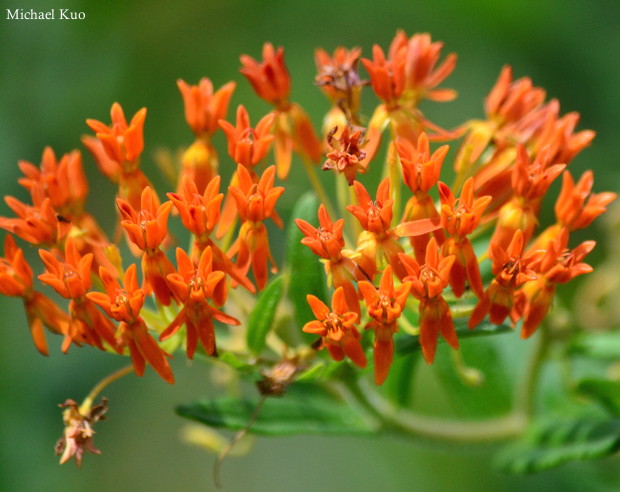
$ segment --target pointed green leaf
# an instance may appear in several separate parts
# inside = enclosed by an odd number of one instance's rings
[[[560,419],[550,420],[535,426],[519,441],[505,449],[498,457],[497,464],[504,471],[514,474],[524,474],[537,472],[549,469],[571,461],[600,458],[611,455],[620,449],[620,419],[606,420],[596,417],[583,417],[575,420],[564,420]]]
[[[318,200],[313,192],[308,192],[301,196],[293,209],[292,219],[289,225],[287,240],[287,267],[290,274],[290,280],[288,286],[288,296],[293,305],[295,320],[299,328],[309,321],[314,319],[313,313],[308,304],[306,298],[307,294],[312,294],[327,303],[327,296],[326,279],[323,265],[318,257],[306,246],[300,243],[304,236],[294,221],[295,218],[302,219],[315,226],[318,224],[317,213],[319,205]]]
[[[278,305],[282,297],[283,291],[283,281],[281,276],[272,279],[263,292],[261,292],[256,303],[249,317],[246,338],[249,349],[257,356],[264,350],[266,337],[273,326]]]
[[[374,434],[377,430],[377,424],[365,414],[321,388],[314,385],[297,383],[291,386],[282,397],[268,397],[255,421],[248,432],[276,436],[302,434],[341,435],[346,434]],[[207,400],[177,407],[176,411],[181,416],[210,426],[235,430],[245,428],[252,417],[258,405],[258,398],[248,399],[225,398]]]

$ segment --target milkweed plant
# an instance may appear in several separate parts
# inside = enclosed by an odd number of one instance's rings
[[[366,59],[359,48],[316,49],[314,89],[327,96],[326,113],[319,132],[304,109],[291,99],[291,82],[282,47],[264,44],[261,59],[241,55],[241,72],[259,98],[272,107],[266,115],[250,115],[242,103],[228,113],[237,83],[230,82],[217,89],[207,77],[194,85],[178,79],[187,123],[195,138],[178,158],[159,159],[170,187],[157,191],[141,168],[146,107],[128,119],[119,103],[111,105],[110,123],[87,119],[90,134],[81,141],[102,175],[118,188],[115,201],[116,229],[106,232],[86,207],[89,189],[79,149],[60,156],[47,146],[38,165],[20,160],[21,184],[31,197],[27,203],[5,196],[11,216],[0,218],[0,227],[7,232],[0,267],[0,293],[21,300],[36,351],[48,356],[47,332],[62,337],[61,352],[86,347],[106,352],[119,361],[119,370],[101,380],[80,404],[70,398],[61,404],[65,430],[55,448],[62,464],[72,459],[80,466],[85,453],[99,453],[93,442],[95,424],[104,418],[109,402],[99,394],[118,377],[154,370],[168,385],[176,382],[169,359],[186,357],[202,362],[194,370],[228,369],[227,385],[214,380],[223,396],[180,405],[177,414],[202,424],[189,433],[223,458],[245,434],[376,434],[394,432],[411,437],[464,442],[503,441],[496,464],[511,473],[534,472],[572,460],[608,456],[620,449],[620,334],[609,327],[595,332],[572,322],[574,306],[554,297],[564,284],[593,270],[586,261],[596,242],[577,239],[617,196],[611,192],[593,192],[594,175],[588,170],[576,178],[568,166],[596,137],[592,130],[577,130],[579,113],[561,113],[559,102],[525,77],[516,79],[510,66],[503,67],[483,102],[484,115],[449,130],[427,119],[419,104],[450,102],[457,92],[442,86],[457,64],[456,54],[442,55],[443,44],[424,34],[407,35],[399,30],[386,52],[376,44]],[[452,414],[437,416],[420,411],[417,374],[426,370],[453,404]],[[299,194],[285,224],[278,209],[292,166],[307,172],[307,191]],[[360,110],[362,94],[373,92],[379,102],[367,118]],[[212,139],[219,132],[227,139],[227,154],[218,153]],[[214,428],[237,431],[228,443]],[[560,375],[549,383],[549,367],[560,364]],[[283,255],[271,255],[274,242],[284,243]],[[175,222],[184,233],[173,238],[168,223]],[[545,224],[540,215],[543,206],[554,210]],[[242,397],[237,389],[241,380],[252,384]],[[552,385],[553,399],[539,390]],[[545,197],[556,180],[554,197]]]

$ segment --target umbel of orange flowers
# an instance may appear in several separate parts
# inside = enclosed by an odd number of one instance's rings
[[[45,330],[63,336],[62,351],[86,345],[131,358],[135,373],[142,376],[148,364],[169,384],[175,380],[168,360],[180,346],[191,360],[198,350],[217,358],[219,342],[252,365],[256,355],[233,336],[219,338],[217,333],[228,329],[241,334],[247,327],[248,302],[268,285],[280,262],[270,252],[274,234],[265,222],[284,228],[277,209],[291,166],[301,162],[320,199],[317,223],[295,217],[303,242],[324,266],[328,287],[332,288],[331,307],[314,292],[306,292],[313,317],[295,328],[317,336],[315,358],[323,347],[336,362],[347,359],[363,370],[371,352],[375,383],[385,382],[395,355],[395,339],[416,336],[427,364],[434,361],[439,334],[455,350],[460,346],[452,312],[466,313],[470,330],[482,322],[520,324],[523,338],[533,335],[550,310],[557,286],[592,270],[583,260],[595,245],[591,240],[571,246],[572,232],[587,227],[616,197],[615,193],[593,193],[594,174],[587,170],[576,183],[568,167],[571,160],[593,141],[594,131],[576,131],[578,113],[560,114],[560,104],[526,78],[514,80],[511,67],[504,67],[484,102],[484,117],[448,131],[427,119],[418,105],[424,100],[447,102],[457,96],[455,90],[439,87],[456,67],[456,54],[442,58],[442,42],[433,42],[428,34],[407,35],[399,30],[387,51],[375,44],[371,58],[362,58],[361,48],[316,51],[317,84],[330,101],[320,140],[307,113],[290,98],[292,81],[285,63],[284,49],[266,42],[259,60],[243,54],[241,71],[258,96],[274,107],[253,126],[245,104],[238,104],[234,124],[226,120],[236,81],[215,89],[207,77],[195,85],[178,80],[187,123],[195,138],[177,164],[177,177],[167,190],[157,190],[142,169],[146,108],[141,109],[128,121],[120,104],[111,105],[111,123],[86,120],[95,135],[82,138],[101,173],[118,188],[115,206],[119,223],[112,240],[86,210],[89,188],[78,149],[58,158],[51,148],[44,149],[40,166],[22,160],[19,165],[29,201],[4,198],[14,216],[0,218],[0,228],[7,230],[0,266],[0,294],[21,298],[36,349],[47,356]],[[89,432],[78,439],[72,433],[60,450],[63,462],[74,456],[79,463],[84,451],[97,452],[90,441],[90,409],[70,404],[72,426]],[[551,184],[562,173],[562,188],[555,206],[556,222],[539,232],[539,211]],[[367,123],[360,117],[363,91],[368,85],[380,101]],[[328,193],[315,174],[319,168],[335,173],[336,193]],[[171,246],[185,243],[172,237],[168,223],[175,220],[190,238],[188,249]],[[221,159],[211,141],[219,130],[226,137],[228,156]],[[32,266],[19,242],[37,250],[43,264]],[[280,356],[306,352],[283,337]],[[376,166],[385,177],[376,188],[365,175]],[[442,168],[451,164],[457,176],[451,185],[442,180]],[[35,279],[55,290],[62,299],[57,301],[42,292]],[[233,178],[221,192],[221,167]],[[483,249],[474,248],[472,236],[488,240]],[[482,275],[481,262],[491,262],[491,275]],[[458,150],[452,163],[446,162],[450,146]],[[121,241],[127,241],[130,255],[121,255]],[[360,62],[367,72],[368,82],[360,72]],[[296,274],[286,268],[282,274],[286,278]]]

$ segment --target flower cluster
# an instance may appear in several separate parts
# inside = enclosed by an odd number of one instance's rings
[[[325,269],[332,286],[346,293],[347,310],[370,320],[365,326],[375,331],[374,354],[376,383],[381,384],[387,376],[394,349],[392,338],[399,324],[410,325],[405,313],[417,310],[419,341],[426,362],[433,363],[439,334],[456,350],[459,346],[450,304],[446,300],[447,288],[459,304],[458,314],[468,316],[468,328],[475,329],[488,315],[490,323],[500,326],[508,317],[514,326],[522,320],[521,336],[526,339],[535,332],[550,309],[556,286],[592,269],[582,261],[595,244],[588,240],[571,250],[568,246],[570,232],[586,227],[616,198],[616,193],[592,193],[593,175],[588,170],[576,185],[566,165],[595,137],[592,131],[574,132],[579,116],[574,112],[561,117],[557,100],[546,102],[544,90],[534,87],[528,78],[513,80],[511,68],[505,66],[485,102],[486,120],[472,121],[448,132],[427,120],[418,107],[420,100],[447,101],[455,97],[454,91],[436,88],[455,67],[456,57],[449,54],[439,66],[442,43],[432,43],[428,35],[407,36],[398,31],[387,54],[378,45],[373,48],[373,59],[361,59],[370,76],[370,84],[381,103],[376,109],[366,129],[359,129],[349,110],[343,112],[344,128],[331,130],[326,139],[333,149],[327,153],[324,169],[334,169],[345,177],[354,192],[354,203],[343,207],[360,223],[346,249],[347,214],[334,223],[324,207],[319,209],[319,227],[297,220],[307,246],[325,262]],[[374,162],[383,129],[391,128],[383,179],[373,200],[360,178]],[[537,234],[541,203],[552,182],[563,172],[563,186],[556,203],[556,223]],[[461,139],[453,164],[456,177],[452,187],[439,180],[450,145],[442,145],[431,153],[430,142]],[[320,58],[332,73],[339,62],[347,74],[360,53],[339,48],[331,61],[323,51]],[[480,264],[491,260],[493,277],[482,278]],[[332,332],[311,331],[321,334],[324,345],[333,344]],[[334,132],[341,135],[334,146]],[[379,287],[374,287],[375,278],[380,278]]]
[[[591,240],[570,247],[573,231],[587,227],[616,197],[615,193],[593,193],[593,174],[587,170],[576,183],[566,166],[594,137],[593,131],[574,131],[580,117],[575,112],[561,116],[558,104],[526,78],[514,80],[510,67],[504,67],[484,103],[485,117],[448,131],[429,121],[418,107],[423,100],[446,102],[457,96],[454,90],[439,87],[456,67],[456,54],[442,58],[442,42],[433,42],[428,34],[407,35],[399,30],[386,53],[375,44],[371,58],[362,58],[361,48],[316,51],[317,84],[331,103],[319,138],[307,113],[291,99],[291,78],[285,64],[283,48],[265,43],[260,61],[244,54],[241,71],[259,97],[274,107],[253,126],[244,104],[238,104],[234,124],[226,120],[236,83],[230,82],[216,90],[206,77],[195,86],[178,80],[187,123],[195,138],[179,159],[175,181],[165,194],[157,191],[142,169],[146,108],[139,110],[128,123],[120,103],[112,104],[110,124],[86,120],[94,134],[82,140],[102,174],[117,186],[116,209],[119,224],[112,240],[85,209],[89,191],[79,150],[58,157],[46,147],[40,165],[20,161],[21,183],[31,197],[28,204],[10,196],[4,199],[15,216],[0,218],[0,227],[8,232],[0,265],[0,293],[22,299],[36,350],[48,355],[44,328],[64,337],[62,350],[85,345],[130,357],[136,374],[142,376],[148,363],[169,384],[174,382],[169,353],[183,345],[190,360],[199,351],[216,358],[221,337],[226,348],[253,362],[239,335],[248,326],[248,306],[240,305],[266,289],[280,262],[273,256],[269,238],[285,225],[276,209],[292,165],[301,160],[320,200],[317,223],[294,216],[304,244],[323,265],[328,286],[333,289],[330,308],[318,292],[305,292],[313,317],[295,328],[318,337],[314,349],[326,348],[334,360],[350,359],[358,368],[365,368],[371,350],[375,383],[381,385],[388,377],[397,339],[416,336],[427,364],[434,362],[439,334],[454,350],[460,347],[454,317],[466,317],[472,331],[488,316],[490,324],[519,323],[524,339],[534,334],[551,308],[557,286],[593,269],[582,261],[595,245]],[[65,404],[70,430],[59,449],[63,462],[73,455],[79,462],[85,450],[97,452],[92,444],[90,424],[102,416],[81,417],[74,402]],[[539,214],[543,198],[560,174],[563,184],[555,206],[556,222],[539,232]],[[61,297],[55,300],[35,286],[33,269],[15,237],[37,250],[43,266],[37,278]],[[367,85],[380,101],[366,125],[360,116],[361,95]],[[335,173],[335,193],[327,193],[316,173],[319,168]],[[226,138],[228,157],[222,165],[212,136],[221,131]],[[451,186],[442,180],[452,145],[455,179]],[[187,248],[172,234],[169,221],[179,222],[189,239]],[[384,175],[376,190],[366,177],[374,166]],[[302,351],[283,337],[282,358]],[[368,83],[359,76],[360,62],[368,73]],[[223,176],[230,176],[229,185],[221,192]],[[480,266],[485,262],[491,262],[488,276]],[[296,272],[281,268],[283,276],[294,276]]]

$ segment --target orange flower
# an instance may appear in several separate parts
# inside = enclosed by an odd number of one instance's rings
[[[131,242],[144,252],[142,259],[142,267],[144,275],[144,289],[147,294],[155,293],[158,301],[164,305],[169,305],[171,300],[171,293],[166,281],[166,276],[174,271],[174,267],[160,248],[161,244],[167,236],[167,222],[173,203],[169,201],[159,206],[156,196],[150,187],[145,187],[142,193],[140,210],[136,211],[127,201],[117,197],[117,205],[122,218],[121,225],[126,231]]]
[[[594,181],[593,172],[589,170],[584,173],[576,184],[569,172],[564,172],[563,177],[562,188],[555,205],[555,212],[558,224],[568,227],[570,231],[587,228],[594,219],[606,211],[606,206],[617,198],[617,194],[612,192],[592,193],[591,192]]]
[[[176,317],[160,336],[160,340],[165,340],[176,334],[184,323],[187,331],[187,344],[186,349],[188,358],[192,360],[199,340],[208,355],[216,355],[216,346],[213,319],[232,325],[240,325],[238,320],[209,305],[208,300],[216,297],[217,286],[222,283],[225,289],[225,273],[221,271],[213,271],[212,249],[208,246],[201,255],[198,265],[194,265],[186,253],[181,248],[177,248],[176,253],[178,268],[178,273],[173,273],[167,276],[167,280],[176,297],[183,303],[183,307]],[[215,301],[220,305],[225,302],[226,291],[224,290],[224,297]]]
[[[23,250],[16,245],[15,241],[11,235],[6,235],[4,242],[4,257],[0,257],[0,294],[11,297],[27,297],[31,291],[33,286],[33,272],[30,266],[24,257]]]
[[[495,129],[493,133],[496,143],[501,146],[512,140],[523,142],[530,138],[533,134],[542,128],[548,111],[555,111],[556,102],[543,105],[547,93],[541,88],[534,87],[531,79],[526,77],[513,81],[512,67],[504,66],[496,83],[485,100],[485,110],[488,120],[494,123]]]
[[[312,295],[307,295],[307,299],[316,319],[305,324],[303,328],[304,332],[321,336],[319,350],[326,346],[333,360],[339,361],[343,360],[345,356],[349,357],[359,368],[366,368],[367,360],[360,342],[361,337],[355,326],[358,322],[359,318],[358,314],[349,310],[345,297],[344,289],[340,286],[333,294],[331,311],[320,299]]]
[[[72,220],[72,216],[80,216],[83,212],[84,202],[88,192],[88,184],[83,170],[81,154],[76,150],[64,155],[58,161],[51,147],[46,147],[43,154],[40,168],[27,161],[19,161],[19,168],[26,175],[17,182],[31,192],[34,186],[38,185],[43,189],[45,196],[50,198],[52,207],[65,218]]]
[[[519,144],[517,148],[517,157],[512,172],[512,188],[514,192],[513,198],[500,209],[495,231],[491,239],[489,254],[491,258],[494,252],[492,245],[498,246],[503,249],[507,248],[515,233],[519,229],[523,231],[525,244],[529,241],[533,235],[538,222],[537,217],[541,202],[550,185],[566,166],[562,164],[550,165],[549,154],[547,150],[538,155],[532,163],[524,146]]]
[[[235,200],[240,217],[243,222],[238,237],[229,253],[231,255],[238,253],[236,263],[241,272],[245,275],[251,266],[258,289],[262,290],[267,281],[267,261],[271,262],[273,266],[272,270],[276,269],[275,262],[270,252],[267,229],[263,222],[270,217],[279,227],[283,226],[281,219],[275,210],[275,206],[278,199],[284,191],[284,187],[273,187],[276,169],[274,165],[267,168],[257,184],[254,183],[249,171],[239,164],[237,171],[239,185],[229,187],[229,191]]]
[[[208,184],[203,193],[199,191],[195,182],[186,177],[182,180],[179,192],[175,193],[167,193],[167,196],[175,206],[179,214],[184,227],[195,236],[195,240],[201,253],[209,243],[209,238],[220,219],[220,206],[224,196],[220,191],[221,176],[215,176]]]
[[[284,191],[284,187],[273,187],[275,179],[275,166],[271,166],[267,168],[260,178],[257,184],[253,182],[250,172],[241,166],[238,166],[237,172],[239,180],[239,184],[229,188],[235,199],[240,217],[242,221],[259,222],[271,217],[278,227],[283,227],[282,221],[275,209],[275,205],[278,199]]]
[[[521,334],[521,338],[527,338],[533,334],[546,316],[551,306],[557,285],[566,283],[579,275],[591,272],[593,270],[591,266],[582,262],[583,258],[595,247],[596,241],[585,241],[572,250],[567,250],[568,238],[568,229],[563,229],[557,237],[551,242],[539,261],[533,264],[532,269],[537,273],[538,278],[531,282],[527,282],[522,288],[522,292],[525,298],[525,302],[521,313],[524,318]]]
[[[437,183],[439,178],[443,161],[449,149],[447,145],[442,146],[431,155],[428,137],[425,133],[421,133],[417,141],[417,147],[411,141],[404,139],[398,139],[396,145],[402,168],[403,181],[413,194],[407,202],[403,216],[403,221],[411,221],[423,219],[439,219],[439,214],[435,206],[434,201],[428,193]],[[411,244],[414,249],[415,256],[418,261],[423,261],[431,234],[427,233],[410,237]],[[434,234],[440,245],[446,240],[442,230],[435,230]]]
[[[394,228],[390,227],[393,216],[392,208],[394,200],[390,198],[390,178],[385,178],[380,184],[377,190],[376,200],[372,200],[364,186],[357,181],[353,182],[359,205],[348,205],[346,209],[357,218],[365,232],[360,235],[358,242],[358,248],[364,259],[364,265],[368,274],[372,278],[379,267],[380,258],[384,257],[392,267],[398,278],[402,278],[406,273],[401,263],[398,259],[398,254],[404,251],[398,240],[399,237],[410,236],[425,234],[440,227],[439,221],[434,219],[425,219],[402,223]]]
[[[105,150],[101,141],[95,137],[88,135],[82,136],[82,142],[93,158],[100,172],[113,183],[118,184],[122,173],[122,169],[120,163],[110,158]]]
[[[99,265],[111,266],[102,249],[109,244],[106,236],[99,226],[95,218],[84,210],[84,204],[89,188],[83,168],[81,154],[77,150],[63,156],[58,161],[51,147],[45,147],[40,167],[25,161],[20,161],[19,166],[25,176],[17,181],[29,191],[31,195],[36,194],[38,200],[42,202],[44,198],[49,198],[52,207],[56,213],[59,224],[63,229],[67,228],[77,240],[78,249],[84,253],[89,252],[94,254],[94,261],[92,266],[95,272]]]
[[[290,93],[291,83],[290,77],[284,61],[284,51],[283,47],[278,47],[276,51],[271,43],[265,43],[263,46],[262,55],[263,59],[260,63],[253,58],[247,55],[243,55],[239,58],[243,66],[240,71],[248,80],[259,97],[280,109],[287,106]]]
[[[364,267],[369,277],[373,278],[379,266],[380,259],[384,257],[401,278],[404,273],[404,269],[398,260],[397,254],[404,251],[398,241],[398,234],[390,227],[393,214],[392,208],[394,200],[390,198],[390,183],[389,178],[385,178],[380,184],[377,190],[376,201],[372,199],[363,185],[357,181],[353,182],[359,205],[347,205],[347,210],[357,218],[364,230],[358,239],[358,251],[362,254]]]
[[[98,166],[105,171],[104,174],[118,180],[119,188],[118,196],[128,201],[133,208],[139,208],[141,192],[144,188],[151,185],[148,179],[139,168],[139,158],[144,148],[143,133],[144,122],[146,115],[146,107],[139,110],[128,125],[120,104],[114,103],[111,110],[112,123],[110,127],[96,120],[88,119],[87,124],[95,132],[104,152],[96,145],[90,144],[89,150],[95,159],[99,159]],[[105,159],[101,160],[102,154],[106,155],[109,160],[117,163],[118,170],[111,166],[110,162]]]
[[[449,146],[445,145],[439,148],[431,155],[429,141],[427,134],[423,132],[419,137],[415,146],[413,142],[406,139],[401,139],[397,140],[396,144],[403,171],[403,181],[414,194],[419,192],[428,193],[437,183],[440,176],[443,161],[449,150]]]
[[[443,43],[431,43],[429,34],[414,35],[408,40],[404,32],[399,31],[391,44],[387,61],[382,50],[376,44],[373,48],[374,61],[362,60],[371,77],[371,84],[378,97],[385,103],[378,106],[369,121],[365,147],[369,160],[373,158],[380,144],[382,131],[389,125],[393,135],[416,142],[421,132],[431,130],[437,133],[436,138],[456,138],[461,134],[461,130],[447,131],[428,121],[416,107],[423,98],[439,101],[449,101],[457,95],[453,90],[443,89],[433,89],[451,73],[455,66],[456,58],[454,54],[449,55],[439,67],[435,68]]]
[[[52,332],[60,334],[68,334],[68,319],[66,314],[51,300],[42,294],[33,290],[33,273],[31,268],[24,257],[23,250],[17,246],[12,236],[6,235],[4,243],[4,257],[0,257],[0,294],[12,297],[22,297],[29,327],[36,348],[42,355],[48,355],[48,349],[43,327],[48,327]]]
[[[374,319],[366,326],[373,329],[375,334],[374,349],[375,381],[377,385],[381,385],[387,378],[394,354],[394,347],[393,334],[398,331],[398,319],[401,315],[411,288],[411,283],[406,282],[395,288],[392,273],[392,269],[389,264],[383,272],[378,290],[371,282],[361,281],[358,285],[366,303],[368,314]]]
[[[93,255],[90,253],[83,256],[78,252],[76,241],[70,236],[65,243],[65,262],[61,262],[50,252],[43,250],[39,250],[39,254],[46,268],[46,273],[37,276],[44,283],[51,286],[59,295],[70,300],[69,307],[70,318],[68,331],[63,344],[62,350],[66,353],[72,341],[78,345],[86,343],[104,350],[102,340],[106,341],[111,347],[118,349],[114,334],[115,328],[111,322],[106,318],[86,296],[91,287],[91,279],[90,274]]]
[[[125,272],[123,286],[122,288],[118,281],[109,271],[102,267],[99,272],[106,293],[90,292],[86,294],[87,298],[97,304],[110,317],[120,322],[119,329],[119,345],[123,347],[128,346],[135,372],[139,376],[143,376],[146,362],[168,383],[174,383],[174,377],[166,357],[170,356],[161,349],[155,340],[149,333],[145,322],[139,315],[145,299],[146,294],[144,290],[140,288],[137,280],[136,265],[132,264]]]
[[[199,193],[196,185],[193,181],[186,177],[182,180],[180,193],[168,193],[167,195],[178,211],[182,222],[185,228],[194,235],[194,245],[192,249],[192,257],[196,262],[207,247],[211,247],[213,256],[214,268],[225,272],[251,292],[256,290],[247,278],[215,244],[210,237],[216,225],[223,222],[220,218],[220,205],[224,196],[220,191],[220,177],[216,176],[208,184],[203,193]],[[218,292],[225,287],[225,283],[220,283],[217,288]],[[222,292],[215,297],[221,298]],[[231,224],[226,224],[227,228]]]
[[[32,183],[30,191],[32,197],[33,205],[29,206],[10,196],[5,196],[5,202],[19,218],[10,218],[0,217],[0,228],[4,229],[32,244],[42,246],[58,246],[71,230],[71,223],[57,214],[52,205],[51,198],[47,197],[43,188],[39,183]]]
[[[449,283],[449,275],[455,260],[455,255],[445,257],[438,252],[438,246],[435,238],[431,238],[428,243],[425,255],[425,263],[421,265],[413,258],[404,254],[398,255],[409,274],[404,279],[411,283],[411,294],[419,300],[420,343],[425,360],[429,364],[433,363],[436,351],[436,347],[439,333],[454,349],[458,349],[459,344],[449,306],[442,296],[443,291]]]
[[[266,155],[274,138],[273,134],[270,133],[276,116],[275,113],[269,113],[260,120],[255,129],[250,126],[249,116],[244,106],[240,105],[237,110],[236,123],[235,128],[228,122],[221,120],[219,124],[226,135],[228,143],[228,153],[235,162],[247,168],[254,182],[258,183],[258,177],[253,169]],[[229,227],[233,224],[236,214],[234,200],[230,195],[225,198],[222,214],[222,220],[217,230],[217,238],[223,237]],[[239,179],[234,172],[231,182],[231,186],[237,185]]]
[[[580,118],[579,112],[570,112],[559,119],[559,103],[556,111],[549,111],[543,127],[539,133],[535,134],[532,145],[534,154],[537,154],[547,147],[550,147],[551,161],[569,164],[575,156],[590,144],[596,135],[595,131],[589,130],[574,132]],[[550,105],[555,102],[551,100]]]
[[[453,100],[456,96],[456,91],[449,89],[433,89],[452,73],[456,65],[457,56],[453,53],[447,56],[440,66],[436,67],[443,46],[443,42],[432,43],[430,34],[416,34],[411,37],[408,43],[405,66],[406,88],[408,92],[407,97],[412,99],[414,106],[420,100],[425,98],[430,100],[443,102]]]
[[[136,113],[129,124],[128,124],[121,106],[119,103],[113,103],[111,110],[112,125],[108,126],[96,120],[88,119],[87,124],[96,134],[109,158],[123,166],[126,172],[138,159],[144,148],[143,133],[143,128],[147,110],[143,108]]]
[[[594,179],[592,171],[586,171],[576,184],[569,172],[565,171],[563,175],[562,187],[555,204],[556,223],[548,227],[536,237],[530,248],[535,249],[546,249],[549,243],[559,236],[564,228],[570,232],[588,227],[594,219],[606,211],[606,206],[617,198],[617,194],[612,192],[591,193]]]
[[[229,103],[236,86],[236,82],[229,82],[214,92],[211,80],[205,77],[200,80],[198,85],[190,85],[181,79],[177,80],[177,85],[183,98],[185,111],[185,118],[187,123],[197,137],[212,136],[218,128],[218,121],[226,118]]]
[[[344,219],[340,219],[333,223],[330,218],[324,205],[320,204],[318,211],[319,226],[317,229],[309,223],[301,219],[295,219],[296,224],[305,236],[301,242],[311,249],[313,253],[325,260],[325,270],[328,277],[328,282],[336,288],[342,288],[348,306],[348,310],[360,314],[359,302],[357,292],[353,282],[367,277],[356,262],[352,259],[341,254],[345,244],[343,236]]]
[[[333,223],[327,212],[325,206],[321,204],[318,210],[319,228],[315,227],[303,219],[294,219],[297,225],[305,236],[301,242],[312,250],[313,253],[322,258],[332,261],[340,261],[342,257],[342,250],[345,245],[343,235],[344,223],[344,219],[340,219]]]
[[[338,128],[334,127],[327,136],[327,143],[333,149],[326,154],[327,160],[322,166],[322,170],[328,170],[333,169],[346,177],[349,186],[353,185],[358,172],[365,173],[369,162],[365,160],[366,155],[365,151],[360,148],[360,140],[363,136],[363,129],[346,126],[342,130],[339,138],[333,137]]]
[[[404,273],[404,269],[398,260],[397,254],[403,251],[402,247],[398,242],[398,237],[391,227],[393,213],[392,209],[394,200],[390,196],[390,178],[385,178],[380,184],[377,190],[376,200],[372,200],[365,187],[358,181],[354,181],[354,187],[357,198],[358,205],[347,205],[347,210],[357,218],[365,232],[360,235],[358,242],[358,249],[363,256],[368,275],[373,278],[379,266],[380,260],[383,256],[401,278]]]
[[[117,199],[117,206],[123,219],[121,224],[126,231],[130,240],[141,250],[150,254],[154,253],[167,236],[167,222],[173,203],[169,202],[159,205],[157,197],[151,188],[147,187],[143,191],[141,195],[141,207],[138,211],[131,206],[128,202],[120,198]]]
[[[236,85],[234,82],[229,82],[214,93],[211,81],[207,78],[202,78],[198,85],[190,85],[181,79],[177,80],[177,84],[183,98],[185,111],[185,119],[197,138],[194,142],[182,155],[182,168],[178,180],[178,193],[184,177],[188,177],[194,181],[200,193],[204,191],[208,183],[217,172],[219,162],[217,152],[211,143],[211,137],[219,127],[219,120],[226,118],[229,102]]]
[[[544,252],[539,250],[523,256],[524,240],[524,234],[522,230],[517,230],[507,248],[496,245],[490,246],[494,249],[493,256],[492,271],[495,277],[474,309],[468,323],[469,328],[472,329],[480,323],[488,313],[491,323],[498,325],[504,322],[507,316],[511,315],[511,320],[515,323],[519,316],[514,309],[517,289],[525,283],[537,279],[537,274],[529,267]]]
[[[228,143],[228,152],[235,163],[240,164],[249,169],[253,169],[266,155],[274,137],[270,132],[274,122],[275,116],[273,113],[269,113],[260,120],[255,129],[250,126],[250,121],[248,113],[243,105],[239,105],[237,109],[236,118],[236,127],[224,120],[220,120],[219,124],[226,135]]]
[[[443,245],[442,250],[444,257],[454,255],[456,259],[450,273],[450,284],[456,297],[461,297],[464,292],[466,279],[473,291],[480,299],[483,294],[483,286],[477,259],[470,240],[466,237],[478,227],[483,212],[491,200],[491,196],[485,196],[474,199],[474,179],[470,178],[464,183],[459,200],[457,200],[448,186],[440,181],[438,185],[441,203],[441,222],[449,237]]]
[[[482,154],[492,140],[496,147],[492,158],[476,171],[476,195],[493,195],[493,202],[490,208],[497,209],[511,196],[510,179],[511,171],[514,161],[514,144],[521,143],[533,147],[543,134],[547,134],[545,146],[549,144],[551,135],[548,131],[559,111],[559,103],[555,99],[544,105],[546,94],[544,90],[533,86],[531,79],[523,78],[513,82],[512,69],[508,66],[504,66],[496,83],[485,100],[485,110],[488,121],[474,122],[470,127],[471,131],[464,143],[455,162],[456,171],[462,173],[468,172]]]
[[[369,74],[371,85],[376,95],[381,99],[389,106],[395,104],[402,94],[405,88],[406,80],[405,68],[407,53],[407,37],[403,31],[398,31],[390,46],[387,59],[384,52],[380,46],[374,45],[372,50],[373,60],[363,58],[362,62]]]
[[[248,79],[258,96],[274,106],[275,124],[274,128],[276,163],[279,179],[285,179],[289,173],[293,151],[298,152],[303,158],[307,158],[314,162],[318,162],[321,157],[321,146],[308,116],[299,105],[289,102],[291,80],[284,62],[284,51],[281,46],[276,51],[271,43],[265,43],[263,47],[263,59],[260,63],[248,55],[241,55],[241,62],[243,66],[240,71]]]
[[[512,194],[511,177],[514,160],[514,143],[525,144],[533,160],[545,154],[548,163],[562,163],[568,165],[575,156],[591,143],[596,133],[590,130],[574,132],[580,117],[578,113],[572,112],[559,118],[560,107],[557,99],[543,105],[539,102],[544,99],[544,90],[531,88],[531,81],[526,83],[521,81],[515,82],[515,87],[520,87],[510,99],[515,120],[504,121],[502,117],[489,115],[489,122],[480,122],[475,124],[472,132],[463,146],[461,154],[457,158],[457,172],[463,165],[463,160],[469,152],[469,163],[473,164],[493,137],[497,147],[490,161],[486,162],[476,173],[477,193],[481,195],[488,194],[493,196],[493,203],[489,209],[496,209],[508,200]]]

